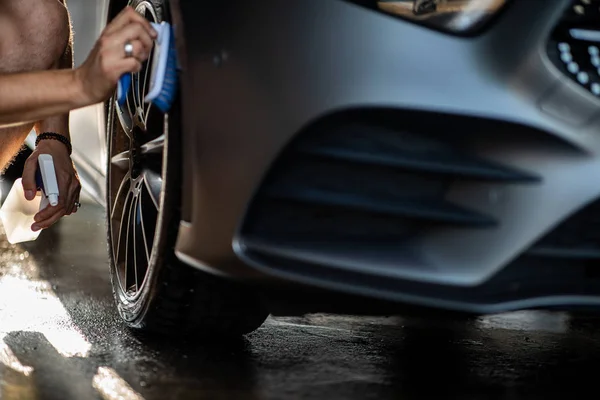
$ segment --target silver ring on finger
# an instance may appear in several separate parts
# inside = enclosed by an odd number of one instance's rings
[[[133,57],[134,48],[132,43],[128,41],[128,42],[125,43],[124,48],[125,55],[128,59],[129,58]]]

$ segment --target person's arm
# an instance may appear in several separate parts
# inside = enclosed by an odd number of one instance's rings
[[[147,20],[137,13],[129,6],[108,25],[84,64],[75,70],[63,70],[10,74],[0,74],[0,126],[15,125],[38,121],[106,100],[113,93],[119,78],[123,73],[138,72],[141,68],[141,62],[147,60],[156,34]],[[134,57],[124,57],[124,44],[129,41],[133,44]]]
[[[13,74],[0,74],[0,126],[15,125],[42,120],[46,118],[95,103],[96,99],[92,99],[85,91],[74,70],[56,70],[52,71],[33,72]]]
[[[35,167],[30,167],[29,159],[25,162],[26,166],[23,171],[26,176],[30,176],[29,170],[33,168],[37,168],[37,159],[40,154],[48,154],[52,156],[56,173],[59,190],[63,198],[65,206],[63,211],[66,216],[78,211],[75,204],[79,202],[81,187],[81,183],[74,164],[68,151],[66,146],[59,142],[54,140],[39,141],[30,157],[34,162]],[[66,113],[50,117],[40,121],[34,125],[34,129],[37,135],[48,132],[56,133],[66,137],[70,142],[71,138],[69,123],[70,119],[70,111]],[[72,28],[70,15],[65,0],[59,0],[65,8],[68,16],[68,23],[69,37],[63,55],[58,61],[53,69],[60,70],[73,70],[74,66],[73,41]],[[62,210],[56,209],[52,215],[48,215],[45,219],[48,220],[61,214]],[[23,183],[24,189],[32,183],[26,179]],[[39,214],[35,218],[36,222],[44,222]]]
[[[60,117],[72,110],[103,101],[112,95],[119,79],[124,73],[137,72],[141,69],[141,63],[147,60],[157,34],[146,19],[128,6],[105,29],[85,62],[80,68],[0,76],[0,124],[11,124],[26,121],[51,121],[64,124]],[[80,185],[66,147],[61,142],[53,140],[42,140],[25,163],[22,175],[22,182],[26,199],[31,200],[35,197],[36,187],[35,175],[37,168],[37,159],[40,154],[51,154],[55,162],[55,169],[59,190],[59,202],[57,206],[49,206],[35,215],[35,223],[31,226],[34,231],[48,228],[64,216],[76,211],[74,204],[78,201]],[[127,57],[124,47],[126,43],[131,43],[133,47],[133,57]]]

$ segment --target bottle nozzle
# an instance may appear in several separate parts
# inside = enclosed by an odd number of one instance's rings
[[[51,206],[57,206],[58,204],[58,195],[54,194],[49,194],[48,196],[48,200]]]

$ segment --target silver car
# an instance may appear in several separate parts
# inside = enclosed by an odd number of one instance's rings
[[[147,69],[136,75],[128,106],[120,107],[113,101],[73,112],[72,123],[89,135],[74,137],[75,157],[85,188],[106,207],[112,281],[119,314],[133,328],[168,334],[210,333],[239,335],[257,329],[269,313],[301,313],[309,311],[378,312],[403,310],[406,306],[458,312],[470,315],[529,308],[597,308],[600,304],[600,185],[595,184],[600,173],[600,0],[513,1],[509,0],[384,1],[370,0],[278,0],[211,2],[192,0],[132,0],[128,3],[152,21],[169,20],[175,27],[180,68],[178,99],[167,116],[140,103],[148,84]],[[88,13],[98,18],[84,28],[91,39],[128,2],[102,0]]]

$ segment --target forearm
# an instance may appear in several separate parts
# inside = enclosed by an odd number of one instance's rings
[[[0,125],[17,124],[38,121],[35,128],[38,133],[42,131],[56,131],[69,137],[69,114],[72,109],[89,105],[83,95],[82,88],[78,86],[74,73],[73,40],[70,15],[69,16],[69,29],[71,33],[66,44],[64,54],[56,63],[53,71],[28,73],[13,75],[0,75]],[[60,0],[66,6],[65,0]]]
[[[71,110],[93,104],[85,97],[83,87],[79,84],[74,70],[57,70],[48,71],[0,75],[0,126],[13,125],[43,120],[47,118],[67,113]]]

